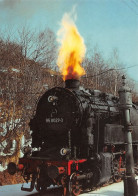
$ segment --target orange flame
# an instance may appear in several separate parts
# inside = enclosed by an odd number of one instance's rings
[[[85,55],[86,49],[83,38],[80,35],[75,24],[71,19],[69,15],[70,14],[65,14],[63,17],[61,24],[61,28],[58,32],[58,38],[62,38],[59,41],[61,45],[59,49],[59,53],[57,63],[62,74],[64,80],[71,79],[78,79],[83,75],[85,74],[85,71],[81,65]]]

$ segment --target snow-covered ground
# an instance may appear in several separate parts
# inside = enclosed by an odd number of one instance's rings
[[[121,196],[125,195],[123,193],[124,191],[123,182],[119,182],[121,183],[117,183],[104,187],[103,187],[95,191],[89,192],[91,193],[85,193],[81,195],[83,196]]]
[[[111,185],[104,187],[101,188],[95,191],[94,191],[88,193],[84,193],[80,195],[85,196],[122,196],[124,195],[124,191],[123,182],[119,182],[121,183],[115,183]],[[0,189],[0,196],[32,196],[30,195],[38,196],[39,194],[35,190],[32,192],[31,193],[27,192],[21,191],[21,184],[16,184],[18,185],[13,185],[1,186]],[[59,191],[52,191],[46,194],[44,195],[47,196],[56,196],[58,192]],[[27,185],[25,184],[25,186],[29,186]],[[58,196],[60,194],[59,192]],[[138,177],[137,178],[138,180]]]

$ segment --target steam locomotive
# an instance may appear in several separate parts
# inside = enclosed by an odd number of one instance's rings
[[[14,174],[19,169],[22,173],[22,175],[26,182],[31,181],[30,189],[22,187],[21,190],[28,191],[32,191],[35,187],[37,191],[41,192],[46,191],[50,185],[61,186],[63,189],[63,196],[70,195],[75,196],[80,194],[83,190],[91,190],[103,184],[120,181],[125,171],[125,145],[123,115],[119,107],[119,98],[111,94],[104,93],[98,90],[85,89],[80,86],[79,80],[71,79],[65,80],[65,88],[57,87],[48,90],[39,100],[34,118],[30,120],[30,129],[32,132],[32,147],[25,149],[24,157],[19,159],[19,164],[9,163],[8,168],[10,174]],[[132,108],[130,110],[131,121],[133,128],[132,139],[133,137],[133,155],[136,169],[137,169],[138,157],[138,106],[133,104]],[[32,152],[31,149],[38,149]]]

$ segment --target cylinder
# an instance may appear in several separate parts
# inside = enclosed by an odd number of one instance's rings
[[[88,173],[76,176],[76,180],[80,180],[89,179],[93,177],[93,173],[91,172],[89,173]]]
[[[65,168],[63,167],[58,167],[54,165],[52,165],[47,168],[48,175],[51,179],[55,179],[61,174],[65,173]]]

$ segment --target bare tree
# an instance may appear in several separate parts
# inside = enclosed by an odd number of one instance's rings
[[[28,125],[29,119],[32,117],[34,109],[39,98],[49,86],[51,87],[55,85],[61,78],[53,76],[50,70],[54,65],[56,54],[56,42],[54,34],[51,30],[47,29],[44,31],[37,34],[23,27],[22,31],[20,30],[17,38],[11,40],[9,34],[6,39],[6,37],[0,39],[0,87],[1,85],[0,94],[0,107],[1,111],[0,118],[0,141],[1,153],[0,160],[4,163],[11,161],[17,162],[20,153],[21,141],[23,135],[27,136],[29,132]],[[13,152],[11,152],[13,141],[15,141],[15,148]]]
[[[85,69],[86,73],[86,75],[81,79],[82,85],[83,83],[85,87],[94,89],[98,89],[105,92],[110,93],[111,93],[116,96],[117,96],[118,90],[119,89],[122,82],[121,77],[122,79],[122,75],[127,75],[125,70],[124,67],[120,61],[119,57],[119,53],[117,49],[113,49],[113,52],[110,58],[106,60],[105,59],[102,54],[98,49],[97,47],[92,50],[88,52],[90,53],[84,60],[83,65]],[[134,85],[134,81],[132,80],[127,76],[128,78],[128,86],[133,90],[131,91],[135,92]]]

